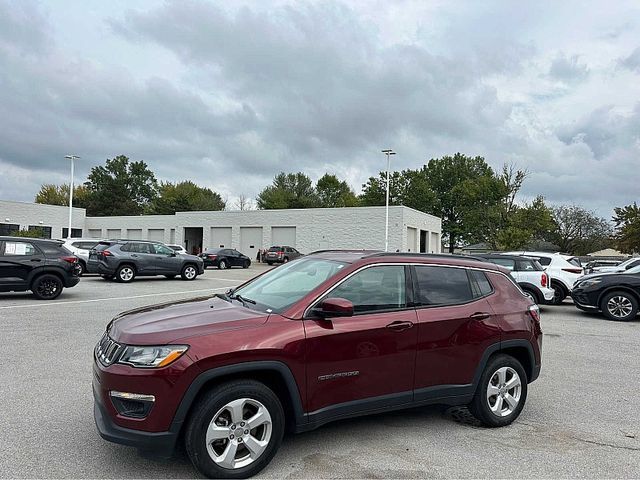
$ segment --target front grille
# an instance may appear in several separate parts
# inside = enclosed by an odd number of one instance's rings
[[[96,347],[96,356],[100,361],[103,365],[108,366],[115,362],[118,358],[122,351],[122,345],[121,345],[110,338],[106,332],[105,333],[99,342]]]

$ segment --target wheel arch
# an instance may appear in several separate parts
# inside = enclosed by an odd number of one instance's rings
[[[246,379],[258,381],[271,388],[281,401],[285,416],[287,427],[292,430],[297,426],[305,422],[305,416],[303,411],[301,395],[292,372],[285,363],[277,361],[254,361],[215,368],[203,372],[196,377],[185,393],[177,409],[169,431],[179,433],[191,414],[192,408],[200,397],[219,384],[233,380]]]
[[[603,299],[607,295],[613,292],[619,291],[627,293],[634,297],[636,301],[640,304],[640,296],[632,287],[624,286],[617,285],[608,287],[601,292],[598,298],[597,303],[598,308],[600,308]]]
[[[539,371],[539,367],[536,363],[534,351],[530,341],[522,339],[513,339],[504,341],[491,345],[485,350],[476,370],[473,381],[474,392],[477,387],[481,376],[490,358],[497,354],[506,354],[512,356],[521,363],[527,375],[528,384],[532,382],[538,377]]]
[[[28,290],[32,290],[33,285],[36,280],[44,275],[50,274],[56,276],[62,283],[64,288],[65,281],[64,274],[61,269],[54,267],[52,268],[39,270],[33,273],[28,283]]]

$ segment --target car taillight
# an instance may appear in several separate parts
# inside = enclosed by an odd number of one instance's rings
[[[214,259],[217,258],[217,255],[208,255],[206,256],[210,259]]]
[[[541,286],[543,287],[547,287],[548,283],[547,273],[543,273],[541,276]]]
[[[284,251],[280,251],[279,250],[278,255],[284,255]]]
[[[76,263],[78,262],[78,258],[74,256],[63,256],[65,257],[61,257],[61,259],[69,263]]]
[[[110,251],[106,250],[104,250],[101,252],[102,256],[106,257],[109,256],[113,256],[113,255]]]
[[[538,305],[533,304],[535,305],[530,305],[528,309],[529,314],[533,319],[535,321],[538,323],[540,322],[540,310],[538,306]]]
[[[562,268],[562,270],[566,272],[578,274],[582,274],[582,269],[580,268]]]

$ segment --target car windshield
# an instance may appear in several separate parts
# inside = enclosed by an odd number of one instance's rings
[[[302,298],[326,280],[338,273],[346,264],[342,262],[306,257],[285,264],[268,272],[233,292],[234,294],[256,302],[256,308],[263,309],[268,312],[281,312]]]
[[[636,266],[631,268],[623,272],[623,273],[628,274],[636,274],[640,273],[640,265],[638,265]]]

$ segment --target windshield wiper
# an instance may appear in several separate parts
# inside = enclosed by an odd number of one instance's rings
[[[243,297],[239,294],[232,294],[228,296],[231,300],[235,299],[239,300],[246,308],[246,304],[249,303],[255,305],[256,301],[253,300],[248,298]]]
[[[214,295],[215,297],[220,298],[228,302],[231,302],[231,300],[229,297],[228,293],[218,293]]]

